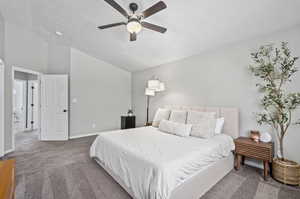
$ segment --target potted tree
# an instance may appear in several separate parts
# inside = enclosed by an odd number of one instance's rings
[[[298,70],[295,63],[298,57],[293,57],[287,45],[287,42],[282,42],[280,47],[274,47],[274,44],[262,46],[256,51],[258,52],[250,53],[254,63],[250,67],[250,69],[254,75],[261,80],[260,83],[255,84],[263,95],[260,101],[263,111],[257,114],[257,121],[260,125],[265,124],[269,125],[274,131],[278,149],[277,156],[272,163],[273,173],[273,177],[277,180],[286,184],[298,185],[300,182],[300,166],[296,162],[286,159],[284,153],[284,138],[288,131],[289,127],[293,124],[300,124],[300,120],[292,120],[292,113],[300,104],[300,92],[288,92],[286,85],[291,82],[294,75]]]

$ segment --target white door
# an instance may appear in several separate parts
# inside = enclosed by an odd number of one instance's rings
[[[42,75],[41,82],[41,118],[42,116],[41,125],[41,140],[68,140],[68,75]]]
[[[4,156],[4,65],[1,59],[0,60],[0,157]]]

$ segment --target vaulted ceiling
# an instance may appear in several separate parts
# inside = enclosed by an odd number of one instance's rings
[[[129,71],[141,70],[184,58],[227,43],[235,42],[287,28],[300,24],[300,1],[292,0],[228,0],[224,1],[216,0],[164,0],[168,8],[148,18],[146,21],[169,28],[166,33],[162,34],[147,30],[142,30],[138,35],[138,40],[134,42],[129,42],[129,36],[125,26],[117,27],[105,30],[98,30],[96,26],[111,23],[124,21],[124,17],[102,0],[0,0],[0,10],[6,20],[32,30],[46,37],[55,34],[56,30],[64,33],[61,39],[67,44],[84,51],[98,58]],[[139,6],[139,11],[146,9],[159,0],[115,0],[127,9],[130,2],[136,2]]]

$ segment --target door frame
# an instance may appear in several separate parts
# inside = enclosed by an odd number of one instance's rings
[[[3,72],[1,73],[0,74],[1,75],[0,80],[1,78],[0,85],[0,99],[1,97],[0,104],[0,110],[2,110],[2,112],[0,114],[0,125],[1,123],[0,130],[0,141],[1,139],[0,148],[0,157],[4,156],[5,152],[5,145],[4,147],[5,141],[4,142],[5,136],[4,134],[5,132],[4,124],[5,126],[4,115],[4,104],[5,96],[4,98],[5,92],[5,83],[4,76],[5,78],[4,72],[5,74],[5,67],[4,62],[1,58],[0,60],[0,67]]]
[[[39,126],[37,132],[38,130],[38,138],[40,141],[41,133],[41,99],[40,101],[41,92],[40,88],[41,84],[41,77],[42,73],[33,70],[27,69],[22,67],[12,66],[12,77],[11,81],[12,83],[12,90],[11,88],[12,96],[12,103],[11,109],[12,113],[11,118],[12,116],[12,126],[13,128],[14,123],[13,118],[13,109],[14,103],[13,105],[15,98],[14,100],[13,88],[15,76],[15,73],[16,71],[26,73],[32,74],[37,76],[38,88],[39,101],[38,104],[39,109],[38,110],[38,124]],[[16,150],[15,149],[15,136],[12,127],[11,135],[12,141],[12,151]]]

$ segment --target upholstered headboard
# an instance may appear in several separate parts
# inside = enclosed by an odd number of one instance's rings
[[[184,106],[168,105],[164,107],[169,109],[184,110],[190,110],[206,112],[216,112],[218,118],[219,117],[223,117],[225,118],[225,122],[224,126],[223,133],[232,136],[233,138],[237,138],[239,135],[239,112],[238,108],[234,108],[210,107],[202,107]]]

